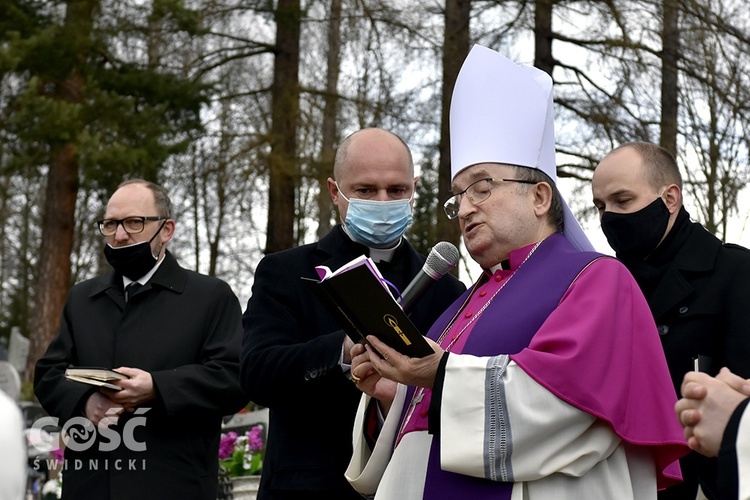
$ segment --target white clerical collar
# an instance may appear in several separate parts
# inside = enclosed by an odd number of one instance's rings
[[[499,270],[516,270],[541,242],[535,242],[537,243],[530,244],[513,251],[509,254],[508,258],[493,266],[486,272],[491,276]]]
[[[489,267],[488,274],[492,277],[497,271],[506,269],[503,267],[503,263],[508,261],[504,261],[495,265],[490,268]]]
[[[401,244],[403,237],[398,240],[400,241],[394,247],[386,249],[374,248],[370,248],[370,258],[376,263],[383,261],[387,262],[391,261],[397,249]]]
[[[123,276],[123,284],[125,288],[134,281],[136,281],[142,285],[146,284],[150,280],[153,275],[158,269],[164,260],[164,254],[158,261],[150,271],[140,278],[136,280],[131,280],[130,278]]]
[[[383,261],[387,262],[391,261],[395,252],[399,247],[403,239],[403,236],[399,238],[398,243],[394,246],[390,248],[377,248],[369,247],[369,257],[376,263]],[[342,227],[346,235],[353,241],[355,240],[351,236],[346,229],[346,228],[343,224]]]

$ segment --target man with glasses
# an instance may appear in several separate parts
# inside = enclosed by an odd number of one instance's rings
[[[58,333],[35,368],[35,393],[49,415],[59,418],[58,423],[70,436],[65,451],[63,499],[158,499],[171,498],[213,500],[218,496],[218,452],[221,418],[238,410],[246,402],[239,386],[239,356],[241,341],[241,311],[237,298],[225,282],[183,269],[166,248],[175,231],[171,203],[165,189],[141,179],[123,182],[109,200],[103,219],[96,223],[106,242],[104,253],[113,271],[81,283],[71,288]],[[113,382],[120,390],[106,389],[66,380],[64,371],[70,366],[111,368],[127,377]]]
[[[551,77],[534,68],[519,66],[490,49],[474,46],[458,75],[451,106],[452,197],[444,204],[447,216],[458,221],[467,250],[485,271],[476,284],[438,319],[428,334],[436,354],[417,359],[406,357],[369,335],[370,346],[353,346],[351,371],[363,393],[354,430],[355,449],[346,476],[359,492],[381,499],[410,500],[456,498],[513,500],[656,499],[657,489],[679,480],[678,458],[688,451],[672,409],[676,400],[648,307],[628,271],[617,260],[590,251],[590,244],[555,186],[556,174]]]
[[[269,432],[259,495],[260,500],[361,499],[342,476],[351,452],[351,429],[360,393],[350,379],[348,369],[351,341],[302,277],[317,279],[316,266],[324,265],[334,270],[362,254],[372,258],[385,278],[403,291],[423,266],[426,258],[418,254],[405,238],[404,233],[412,219],[411,206],[417,181],[409,148],[398,136],[381,129],[363,129],[342,140],[335,156],[333,178],[328,178],[328,189],[342,221],[318,242],[265,256],[257,266],[251,296],[243,318],[245,333],[241,365],[241,382],[250,400],[270,408]],[[450,274],[441,278],[409,311],[413,323],[425,333],[444,309],[466,288]]]

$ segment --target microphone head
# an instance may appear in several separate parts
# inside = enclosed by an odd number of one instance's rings
[[[440,241],[434,245],[427,257],[426,261],[423,267],[424,272],[431,276],[436,280],[451,270],[457,264],[460,255],[458,250],[452,243],[445,241]]]

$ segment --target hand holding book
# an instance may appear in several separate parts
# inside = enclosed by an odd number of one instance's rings
[[[335,271],[321,265],[316,268],[320,281],[303,278],[312,284],[316,294],[324,303],[338,320],[342,328],[355,343],[366,343],[366,335],[374,335],[387,345],[409,357],[423,357],[434,352],[427,342],[405,313],[389,291],[388,282],[383,277],[371,259],[361,255]]]
[[[128,379],[129,377],[123,374],[110,369],[95,367],[69,367],[65,372],[65,378],[68,380],[118,391],[123,389],[112,382],[118,380]]]

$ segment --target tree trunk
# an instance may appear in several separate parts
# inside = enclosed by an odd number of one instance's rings
[[[327,68],[326,89],[322,128],[321,159],[317,166],[316,176],[318,180],[319,190],[317,201],[319,218],[318,224],[317,237],[321,238],[331,230],[332,204],[327,188],[327,178],[332,175],[337,137],[338,97],[338,83],[340,70],[341,31],[340,27],[341,23],[342,0],[331,0],[328,34]]]
[[[36,362],[44,353],[59,327],[60,317],[69,291],[71,274],[70,259],[73,243],[75,208],[78,185],[77,145],[69,143],[58,150],[50,162],[42,223],[42,242],[39,263],[39,277],[35,302],[36,315],[32,323],[30,335],[30,346],[24,380],[32,381]]]
[[[552,76],[555,64],[555,61],[552,55],[552,43],[553,39],[552,32],[552,24],[553,0],[536,0],[535,5],[535,24],[534,28],[535,38],[535,53],[534,66]]]
[[[462,64],[469,52],[469,35],[471,0],[446,0],[445,11],[445,26],[442,65],[443,69],[443,85],[441,103],[441,126],[439,148],[438,197],[436,237],[438,241],[447,241],[459,246],[460,240],[460,228],[456,220],[447,220],[443,210],[442,203],[449,195],[452,183],[451,174],[450,129],[450,105],[456,80]],[[457,267],[452,271],[457,274]]]
[[[193,221],[193,229],[192,233],[194,258],[194,270],[199,272],[200,268],[201,238],[200,235],[200,207],[201,199],[206,197],[201,195],[201,186],[203,186],[202,177],[199,172],[200,168],[199,162],[199,158],[203,153],[193,144],[190,149],[191,151],[190,160],[190,170],[189,174],[190,180],[190,184],[187,190],[188,194],[188,198],[191,202],[190,207],[187,211],[191,214]]]
[[[35,302],[36,316],[32,324],[30,335],[30,347],[24,379],[32,382],[36,362],[42,356],[57,330],[70,286],[71,266],[70,259],[73,246],[75,211],[79,170],[77,154],[78,146],[74,140],[52,148],[49,166],[42,224],[42,241],[39,259],[39,277]],[[83,98],[84,78],[76,65],[84,65],[87,59],[94,14],[98,6],[98,0],[72,0],[67,3],[64,32],[77,41],[72,45],[76,62],[65,79],[57,84],[50,96],[55,99],[73,103],[81,103]],[[73,137],[78,137],[78,131],[71,131]]]
[[[294,231],[295,205],[297,128],[299,101],[298,71],[299,63],[300,21],[301,15],[300,0],[279,0],[275,15],[277,28],[275,54],[274,79],[272,86],[272,110],[271,151],[269,157],[269,197],[266,254],[292,247],[294,243]]]
[[[726,211],[721,211],[717,210],[719,200],[718,192],[725,192],[725,186],[720,172],[721,168],[720,164],[721,162],[720,145],[721,135],[719,128],[716,104],[710,97],[708,100],[709,122],[708,133],[708,166],[704,167],[707,173],[706,177],[707,185],[706,199],[705,203],[706,207],[704,226],[707,230],[713,234],[718,234],[717,214],[721,213],[725,214],[721,220],[726,220]],[[723,236],[725,239],[726,235],[724,232]]]
[[[679,9],[679,0],[663,0],[662,4],[663,14],[662,37],[662,51],[661,55],[662,63],[661,112],[660,145],[670,151],[673,155],[677,155],[678,107],[678,65],[680,54]]]

